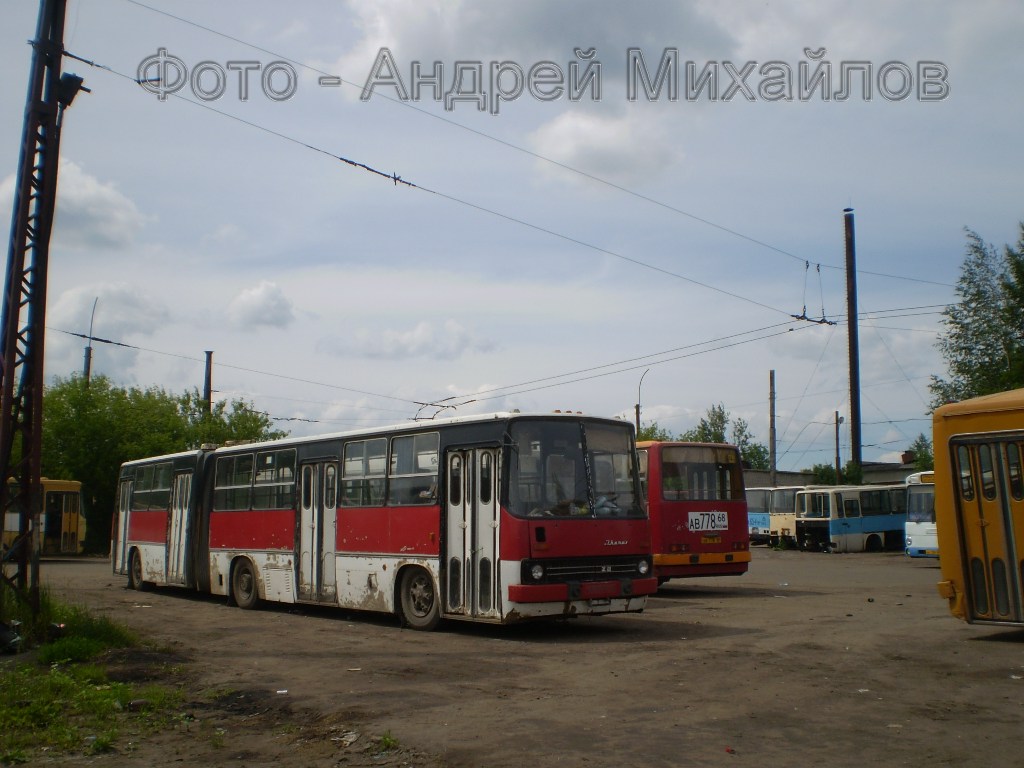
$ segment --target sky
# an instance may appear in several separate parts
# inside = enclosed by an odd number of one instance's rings
[[[1021,219],[1024,5],[1007,2],[671,2],[431,0],[335,1],[68,0],[65,39],[66,63],[88,86],[64,113],[56,218],[49,260],[45,373],[48,382],[80,374],[91,327],[93,372],[126,387],[202,390],[207,351],[212,352],[215,399],[243,400],[292,435],[333,432],[443,415],[564,410],[634,419],[680,434],[718,404],[768,444],[770,375],[775,374],[778,467],[795,470],[834,461],[838,412],[841,461],[850,458],[850,399],[844,209],[854,209],[863,460],[892,462],[922,433],[930,438],[929,381],[947,373],[936,345],[965,255],[966,227],[997,247],[1017,241]],[[38,2],[7,0],[0,14],[0,206],[11,211]]]

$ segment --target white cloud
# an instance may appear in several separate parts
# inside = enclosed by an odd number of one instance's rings
[[[456,321],[449,319],[439,328],[427,321],[418,322],[412,329],[375,331],[364,329],[355,330],[350,336],[325,339],[319,346],[326,351],[339,355],[351,355],[370,359],[393,360],[416,358],[431,358],[445,360],[454,360],[467,354],[489,352],[495,347],[490,340],[479,337]]]
[[[226,315],[233,326],[243,329],[252,326],[267,326],[285,328],[296,318],[292,304],[283,291],[276,283],[264,280],[257,286],[244,290],[232,300],[226,309]]]
[[[123,250],[131,245],[147,220],[134,203],[111,183],[106,183],[87,173],[77,164],[69,160],[61,160],[59,168],[58,194],[54,230],[54,245],[80,250],[91,249],[104,249]]]
[[[654,119],[640,111],[610,117],[577,110],[563,113],[530,134],[530,146],[538,154],[562,164],[622,185],[633,186],[652,178],[669,174],[684,159],[680,137],[671,133],[667,123]],[[548,171],[552,167],[545,163],[540,167]]]

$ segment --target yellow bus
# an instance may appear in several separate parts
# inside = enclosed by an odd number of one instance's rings
[[[42,537],[39,543],[42,555],[71,554],[82,554],[85,539],[86,523],[81,501],[81,483],[77,481],[41,478],[42,494],[42,507],[40,511],[40,525]],[[19,513],[8,509],[4,515],[3,537],[2,541],[4,552],[13,544],[20,531]]]
[[[942,579],[938,585],[940,594],[948,599],[951,614],[969,623],[1024,626],[1024,600],[1021,587],[1024,580],[1024,388],[939,407],[933,414],[935,508]]]

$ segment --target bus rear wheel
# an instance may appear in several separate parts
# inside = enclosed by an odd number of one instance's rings
[[[130,556],[128,574],[129,579],[128,584],[129,589],[140,591],[147,591],[152,587],[151,583],[144,581],[143,576],[142,561],[138,550],[133,550]]]
[[[242,558],[235,565],[232,572],[231,585],[231,595],[236,605],[243,609],[251,609],[255,607],[258,601],[258,591],[256,575],[252,563],[248,559]]]
[[[435,629],[440,620],[439,606],[432,578],[425,569],[418,567],[408,567],[402,574],[399,590],[399,602],[401,617],[405,625],[417,630],[429,631]]]

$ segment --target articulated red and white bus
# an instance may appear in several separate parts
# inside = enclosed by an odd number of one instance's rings
[[[732,575],[746,573],[751,559],[747,507],[740,454],[737,446],[722,444],[650,441],[637,443],[640,471],[651,524],[655,574],[660,583],[679,577]]]
[[[227,597],[241,608],[251,608],[260,600],[328,605],[397,614],[408,627],[430,630],[444,617],[505,624],[525,619],[641,611],[658,584],[652,571],[650,524],[640,498],[633,429],[628,422],[564,413],[537,415],[503,413],[405,424],[387,428],[205,449],[129,462],[122,465],[111,552],[113,569],[137,589],[173,584]]]

